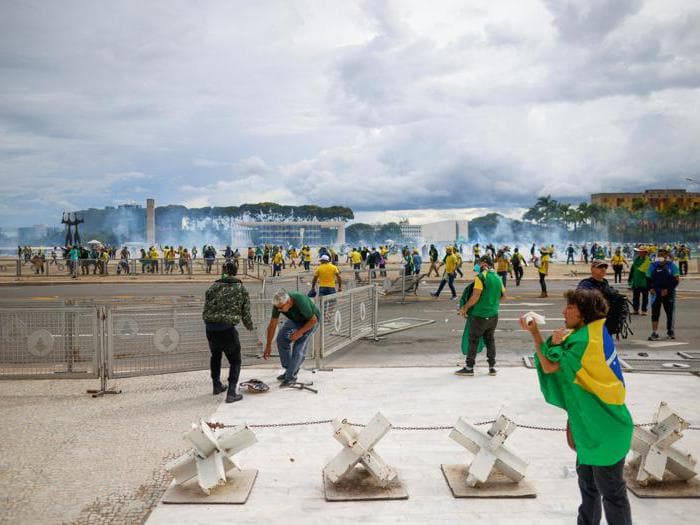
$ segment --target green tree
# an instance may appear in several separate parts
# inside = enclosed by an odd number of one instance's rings
[[[354,223],[346,228],[346,239],[349,244],[356,245],[363,243],[373,244],[375,241],[375,227],[371,225],[363,223]]]

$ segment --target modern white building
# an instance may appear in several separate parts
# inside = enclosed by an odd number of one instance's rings
[[[468,221],[464,220],[445,220],[437,222],[419,225],[412,225],[405,221],[400,224],[403,237],[408,240],[419,241],[427,243],[462,242],[467,242],[468,238]]]

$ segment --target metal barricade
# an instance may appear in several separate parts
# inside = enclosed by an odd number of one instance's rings
[[[316,368],[321,368],[322,360],[338,350],[363,337],[376,337],[378,310],[378,294],[375,286],[368,285],[326,296],[321,297],[319,301],[319,309],[321,313],[321,322],[319,339],[320,347],[316,355]]]
[[[135,306],[113,305],[106,308],[107,377],[111,379],[136,376],[161,374],[209,369],[210,353],[202,313],[203,303],[191,303],[183,305],[153,304]],[[237,326],[241,348],[243,364],[251,364],[262,355],[263,337],[271,311],[268,300],[251,299],[251,315],[255,330],[249,332],[242,323]]]
[[[101,339],[99,322],[96,307],[82,307],[66,306],[62,304],[51,307],[38,307],[16,306],[12,308],[0,308],[0,379],[87,379],[99,377],[101,358]]]
[[[271,299],[278,289],[284,289],[288,291],[300,291],[300,279],[296,274],[292,275],[273,277],[265,277],[262,284],[261,297],[267,299]]]

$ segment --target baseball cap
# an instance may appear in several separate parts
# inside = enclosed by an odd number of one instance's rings
[[[608,263],[604,260],[594,260],[591,265],[594,268],[601,268],[603,267],[607,268],[608,267]]]
[[[329,256],[324,254],[320,258],[321,261],[328,261],[330,260]]]

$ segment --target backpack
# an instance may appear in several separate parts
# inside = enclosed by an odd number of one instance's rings
[[[633,333],[630,327],[631,318],[630,307],[631,304],[625,295],[622,294],[611,286],[607,286],[602,292],[609,306],[608,314],[606,318],[605,326],[611,335],[616,335],[618,339],[621,337],[625,339]]]
[[[462,308],[469,300],[473,294],[475,282],[473,281],[467,285],[463,291],[459,301],[459,307]],[[476,274],[481,281],[485,287],[485,279],[481,273]]]

